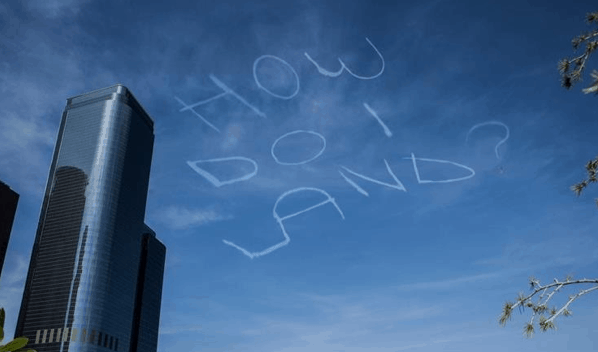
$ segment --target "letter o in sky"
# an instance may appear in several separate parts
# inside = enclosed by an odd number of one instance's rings
[[[320,156],[324,151],[326,147],[326,141],[324,137],[320,134],[316,132],[312,131],[302,130],[297,130],[285,134],[278,138],[272,145],[271,150],[271,154],[274,159],[278,164],[285,165],[299,165],[307,163],[314,160]],[[322,149],[314,156],[307,160],[299,162],[283,162],[278,159],[275,154],[274,151],[276,144],[282,139],[293,134],[304,133],[315,135],[322,139],[323,143]]]
[[[278,57],[271,55],[262,55],[254,61],[253,68],[253,73],[254,79],[258,87],[262,89],[271,95],[278,98],[287,100],[291,99],[298,94],[300,87],[299,78],[296,72],[291,65],[282,59]],[[295,78],[296,82],[296,89],[291,95],[285,96],[277,94],[268,89],[261,84],[257,76],[257,66],[260,61],[267,58],[275,60],[280,62],[288,67],[291,71]]]

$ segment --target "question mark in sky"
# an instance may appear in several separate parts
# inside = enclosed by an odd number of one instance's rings
[[[488,125],[496,125],[504,127],[506,131],[506,136],[496,144],[495,148],[495,152],[497,159],[500,159],[498,151],[499,146],[506,142],[510,135],[510,131],[508,126],[505,124],[499,121],[488,121],[486,122],[480,123],[473,126],[468,132],[466,138],[466,143],[467,143],[470,135],[475,129]]]

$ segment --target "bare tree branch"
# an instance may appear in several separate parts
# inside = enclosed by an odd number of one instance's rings
[[[561,315],[567,317],[573,314],[569,308],[573,301],[582,296],[598,289],[598,279],[589,279],[573,280],[572,276],[568,276],[562,282],[555,278],[553,283],[542,286],[539,280],[533,277],[529,279],[531,294],[527,295],[520,293],[514,303],[508,301],[504,304],[502,312],[499,318],[499,324],[505,326],[512,316],[513,309],[517,307],[522,311],[526,308],[532,309],[532,315],[529,321],[524,324],[523,334],[527,337],[532,337],[535,331],[534,323],[537,317],[538,324],[543,332],[552,329],[556,329],[555,319]],[[591,32],[582,34],[571,41],[575,51],[585,42],[585,51],[580,55],[571,59],[564,58],[557,64],[562,80],[562,85],[568,89],[582,79],[583,71],[590,56],[598,47],[598,29]],[[567,285],[596,284],[593,287],[579,291],[576,295],[570,296],[567,302],[559,309],[555,307],[549,308],[548,304],[555,294]],[[578,197],[589,184],[598,182],[598,155],[594,160],[590,160],[586,165],[588,178],[570,188]],[[585,94],[592,93],[598,94],[598,70],[593,70],[591,76],[594,80],[590,86],[582,90]],[[598,11],[586,14],[588,24],[598,24]],[[539,293],[537,303],[532,302],[532,298]],[[598,197],[595,203],[598,207]],[[544,314],[549,313],[548,319]]]
[[[590,292],[598,289],[598,279],[588,279],[572,280],[572,276],[568,276],[564,281],[560,281],[555,278],[553,283],[542,286],[537,278],[531,277],[530,282],[532,293],[526,296],[520,292],[515,304],[507,301],[503,307],[503,311],[499,319],[499,323],[504,327],[507,321],[511,319],[513,309],[517,307],[524,308],[531,308],[533,313],[529,321],[524,326],[523,332],[526,337],[532,337],[535,331],[534,320],[538,316],[538,324],[543,332],[552,329],[556,329],[554,321],[558,316],[563,315],[567,317],[573,314],[569,309],[570,304],[578,298]],[[562,287],[570,285],[577,285],[580,284],[596,284],[596,286],[581,291],[574,296],[570,296],[568,301],[558,311],[555,307],[548,309],[548,303],[553,297]],[[532,303],[532,298],[541,291],[536,304]],[[553,289],[543,302],[542,299],[548,289]],[[547,312],[551,313],[547,319],[543,314]]]
[[[586,45],[584,53],[571,59],[564,58],[558,63],[558,67],[562,80],[562,85],[567,89],[571,88],[576,82],[581,81],[583,72],[586,66],[586,63],[590,56],[598,47],[598,40],[592,40],[598,37],[598,29],[595,29],[591,32],[582,34],[572,40],[572,46],[576,52],[581,44],[585,43]],[[586,166],[588,174],[588,179],[572,186],[571,189],[578,197],[586,187],[591,183],[597,182],[598,156],[594,160],[590,160]],[[591,74],[593,81],[591,85],[581,90],[586,94],[593,93],[598,94],[598,70],[593,70]],[[598,24],[598,11],[586,14],[586,20],[588,24]],[[598,208],[598,197],[595,200]],[[571,67],[575,64],[575,68]]]
[[[596,183],[598,180],[597,176],[598,170],[598,155],[594,160],[590,160],[586,165],[586,169],[588,176],[588,178],[575,185],[571,186],[571,190],[578,196],[580,196],[583,190],[591,183]],[[595,199],[597,205],[598,207],[598,198]],[[598,72],[597,75],[598,77]]]
[[[598,285],[593,287],[585,290],[580,291],[579,293],[574,296],[570,296],[568,302],[557,312],[550,317],[546,322],[548,323],[552,321],[561,314],[565,312],[569,312],[568,314],[571,314],[568,310],[569,305],[576,299],[583,295],[588,293],[594,290],[598,289]],[[594,280],[597,282],[598,284],[598,280]]]
[[[572,40],[572,46],[576,52],[581,44],[585,43],[586,47],[584,53],[571,59],[564,58],[558,63],[558,67],[562,80],[562,86],[569,90],[575,83],[582,80],[583,71],[586,67],[586,63],[590,56],[598,47],[598,40],[593,40],[594,38],[598,38],[598,30],[595,29],[591,32],[582,34]],[[585,94],[594,93],[598,94],[598,71],[593,71],[591,75],[594,80],[590,86],[582,90]],[[588,24],[598,24],[598,12],[585,14]],[[571,67],[575,64],[575,68]]]

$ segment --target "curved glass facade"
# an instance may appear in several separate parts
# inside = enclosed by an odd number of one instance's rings
[[[120,84],[68,99],[62,118],[41,213],[15,335],[29,337],[29,346],[40,352],[51,351],[136,351],[138,346],[144,345],[144,351],[156,351],[165,249],[144,222],[145,210],[154,138],[152,121],[127,88]],[[146,285],[157,292],[145,293]]]

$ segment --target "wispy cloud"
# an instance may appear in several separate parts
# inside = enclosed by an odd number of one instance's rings
[[[37,14],[50,19],[55,19],[59,17],[70,15],[77,14],[82,6],[86,3],[90,2],[90,0],[29,0],[31,1],[24,2],[30,10],[36,12]]]
[[[14,263],[8,263],[11,267],[15,268],[12,271],[8,272],[3,271],[3,274],[0,283],[1,287],[11,287],[15,285],[20,283],[25,277],[27,273],[28,267],[28,262],[24,256],[19,255],[9,257],[5,262],[5,266],[8,261],[14,261]]]
[[[173,334],[177,334],[183,332],[198,332],[205,331],[205,328],[200,325],[194,325],[192,326],[173,326],[166,328],[161,328],[160,330],[160,334],[166,334],[164,335]]]
[[[520,238],[504,247],[501,253],[497,256],[477,261],[476,264],[487,265],[512,269],[532,268],[549,268],[570,265],[581,266],[590,264],[598,261],[598,244],[595,238],[591,236],[592,230],[590,225],[582,225],[576,229],[563,223],[556,223],[551,222],[551,226],[542,226],[530,231],[529,237]],[[546,217],[555,217],[559,215],[549,215]]]
[[[404,346],[399,347],[394,349],[394,351],[401,351],[414,349],[439,344],[447,344],[452,342],[467,341],[473,341],[493,336],[504,334],[504,332],[499,331],[495,332],[476,334],[461,334],[457,336],[453,335],[449,338],[433,339],[429,341],[421,343]]]
[[[3,53],[0,64],[0,104],[3,110],[0,119],[0,170],[11,173],[7,176],[0,175],[22,192],[38,195],[42,193],[51,159],[51,154],[60,121],[60,115],[66,98],[85,91],[84,85],[103,86],[105,82],[114,78],[113,73],[100,70],[97,75],[83,70],[85,59],[80,51],[66,48],[73,47],[67,42],[77,35],[79,27],[73,25],[69,31],[72,36],[57,35],[55,30],[48,30],[41,21],[34,21],[11,8],[0,6],[0,22],[6,22],[6,33],[0,40]],[[53,16],[63,9],[70,11],[78,7],[73,1],[33,2],[26,3],[37,11]]]
[[[461,323],[451,327],[433,322],[441,315],[456,308],[448,304],[443,306],[439,304],[429,305],[422,303],[416,304],[410,299],[399,299],[393,294],[384,294],[375,290],[370,290],[359,294],[352,293],[328,295],[308,293],[296,293],[285,297],[285,301],[300,305],[303,312],[316,311],[321,312],[315,321],[305,321],[301,316],[263,315],[244,318],[240,316],[232,323],[224,319],[230,312],[231,308],[210,303],[211,313],[223,317],[222,323],[214,322],[210,325],[215,329],[222,326],[226,331],[216,331],[217,336],[212,336],[215,344],[233,341],[240,347],[264,350],[295,352],[307,349],[311,351],[342,351],[346,352],[379,351],[399,351],[441,344],[447,345],[459,341],[475,341],[481,338],[504,334],[504,331],[496,331],[486,332],[476,328],[469,332],[458,332],[467,326]],[[200,331],[196,324],[180,325],[180,319],[177,328],[165,327],[161,334],[183,333],[194,330]],[[273,304],[272,309],[283,301],[270,297],[265,301]]]
[[[457,289],[461,289],[461,284],[472,283],[477,283],[486,280],[496,278],[505,274],[502,272],[496,272],[492,273],[489,273],[467,276],[458,277],[458,278],[440,280],[400,285],[395,288],[400,291],[421,290],[436,290]]]
[[[0,170],[12,170],[12,174],[6,178],[6,182],[11,182],[19,193],[27,192],[39,195],[42,191],[44,178],[42,170],[47,170],[49,163],[48,157],[51,153],[51,149],[57,132],[51,127],[41,124],[39,119],[35,119],[29,116],[17,115],[8,110],[0,121]]]
[[[4,308],[6,313],[6,319],[4,327],[5,336],[13,336],[15,327],[19,312],[23,292],[24,284],[26,277],[29,263],[26,257],[22,255],[12,255],[13,252],[9,252],[5,261],[1,280],[0,281],[0,307]]]
[[[178,230],[199,226],[218,221],[228,220],[233,218],[232,215],[221,214],[214,210],[208,209],[191,209],[180,206],[170,206],[156,212],[156,218],[161,222],[173,229]]]
[[[52,129],[42,125],[38,119],[34,119],[30,116],[18,116],[15,114],[11,114],[3,117],[0,121],[0,153],[11,153],[17,151],[30,150],[39,146],[52,147],[55,141],[56,132]]]

